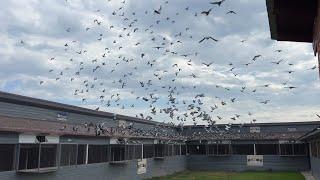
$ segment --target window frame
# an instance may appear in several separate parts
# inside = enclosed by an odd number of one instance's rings
[[[45,172],[49,172],[56,171],[57,170],[59,166],[58,161],[59,163],[58,155],[60,151],[59,150],[59,144],[52,143],[48,143],[44,142],[45,143],[22,143],[18,144],[18,152],[17,154],[18,156],[16,160],[16,171],[19,172],[23,172],[27,173],[29,172],[36,173]],[[28,160],[29,152],[27,151],[26,150],[27,154],[26,164],[25,168],[20,168],[21,153],[21,149],[30,149],[28,148],[32,149],[32,148],[36,149],[36,152],[37,158],[33,160],[36,162],[37,162],[35,168],[28,168]],[[45,146],[55,146],[53,148],[55,156],[53,158],[53,162],[54,166],[42,167],[41,166],[42,148]]]

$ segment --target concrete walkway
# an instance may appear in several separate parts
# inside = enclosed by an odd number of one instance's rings
[[[310,171],[305,171],[300,173],[305,177],[305,180],[315,180],[315,179],[312,175]]]

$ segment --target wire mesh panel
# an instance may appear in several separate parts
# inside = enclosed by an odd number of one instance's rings
[[[87,148],[86,150],[87,145],[78,145],[77,152],[77,163],[78,165],[83,164],[87,163],[86,162],[86,152]]]
[[[154,157],[154,145],[152,144],[144,144],[143,147],[143,158],[150,158]]]
[[[75,144],[61,144],[60,166],[65,166],[76,165],[77,161],[77,145]]]
[[[108,158],[109,146],[107,145],[89,145],[88,150],[88,164],[95,163],[108,162]]]
[[[112,162],[117,161],[122,161],[126,160],[126,146],[121,144],[122,145],[119,144],[115,145],[110,145],[110,150],[111,154],[110,159],[111,157],[110,161]]]
[[[155,147],[155,157],[164,157],[165,155],[165,145],[163,144],[156,144]]]
[[[53,144],[42,144],[40,148],[40,153],[41,151],[40,158],[40,168],[55,167],[57,166],[56,161],[57,145]]]
[[[19,166],[18,168],[19,170],[34,169],[38,168],[39,158],[39,144],[22,144],[24,145],[20,145],[19,162]]]

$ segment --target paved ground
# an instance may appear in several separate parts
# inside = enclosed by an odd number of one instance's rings
[[[301,172],[301,173],[305,178],[305,180],[315,180],[315,179],[312,175],[310,171],[304,171],[306,172]]]

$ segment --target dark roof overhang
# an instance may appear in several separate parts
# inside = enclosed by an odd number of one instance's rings
[[[269,23],[271,35],[271,39],[282,41],[310,42],[314,41],[313,40],[313,29],[316,15],[317,11],[317,0],[309,0],[305,1],[299,0],[266,0],[267,9],[268,13]]]

